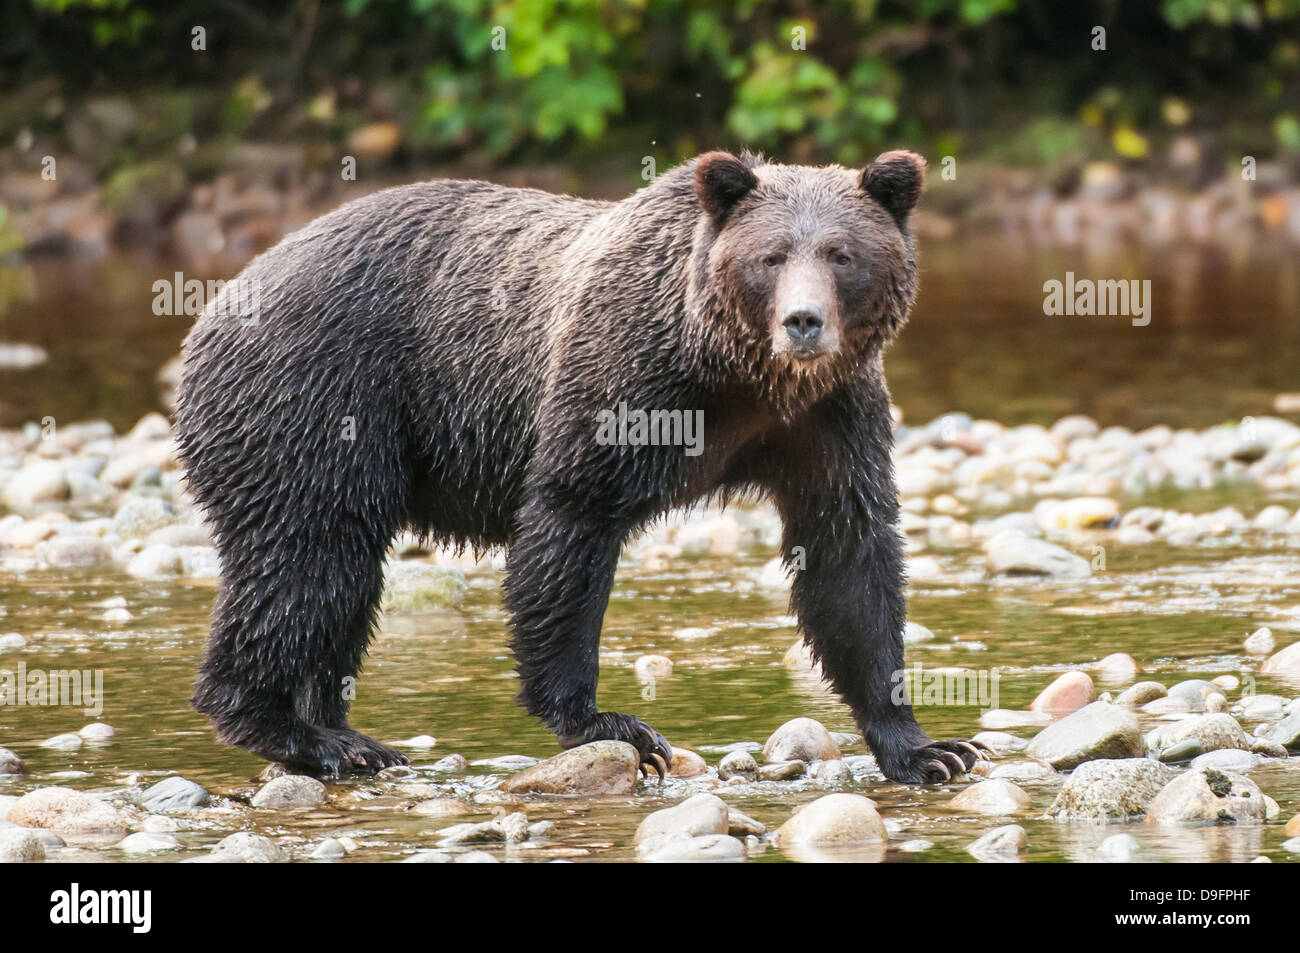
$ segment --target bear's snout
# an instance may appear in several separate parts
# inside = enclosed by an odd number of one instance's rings
[[[825,325],[825,317],[820,308],[803,308],[786,315],[782,323],[792,343],[794,352],[799,355],[812,353],[816,351],[817,341]]]

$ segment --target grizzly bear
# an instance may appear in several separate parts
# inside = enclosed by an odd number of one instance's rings
[[[386,554],[397,532],[407,527],[442,545],[507,548],[505,597],[523,704],[569,747],[604,738],[630,742],[661,776],[673,750],[666,739],[636,716],[597,710],[598,641],[621,547],[630,536],[675,507],[753,493],[772,500],[783,521],[783,554],[794,571],[792,605],[813,654],[856,718],[885,776],[901,782],[943,781],[970,769],[982,752],[970,741],[932,741],[891,691],[903,667],[904,567],[891,458],[892,426],[881,351],[907,318],[918,284],[910,217],[922,186],[924,159],[895,150],[862,168],[788,166],[715,151],[675,168],[620,202],[593,201],[472,181],[439,181],[390,189],[358,199],[311,223],[254,260],[199,319],[188,338],[176,423],[189,485],[212,527],[223,570],[209,645],[192,701],[223,741],[311,772],[377,771],[407,758],[349,727],[346,691],[367,651],[383,586]],[[692,454],[670,441],[597,440],[602,415],[622,407],[702,419],[703,439]]]

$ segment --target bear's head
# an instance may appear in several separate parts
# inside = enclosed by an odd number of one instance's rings
[[[695,238],[692,289],[696,310],[717,343],[785,398],[810,397],[876,359],[884,345],[904,324],[916,293],[916,263],[909,219],[922,187],[925,159],[905,150],[884,153],[862,169],[771,165],[754,156],[711,151],[694,161],[694,187],[701,211]]]

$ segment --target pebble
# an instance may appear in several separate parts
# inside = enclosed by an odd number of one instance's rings
[[[1204,752],[1225,748],[1232,748],[1248,751],[1250,747],[1250,739],[1231,715],[1224,713],[1200,715],[1157,728],[1148,736],[1149,747],[1162,753],[1186,741],[1195,741]]]
[[[87,725],[80,729],[78,733],[83,739],[101,741],[115,736],[115,731],[110,725],[100,722],[95,722]]]
[[[1300,747],[1300,708],[1295,708],[1272,729],[1267,738],[1270,742],[1293,751]]]
[[[698,777],[707,773],[708,765],[704,758],[695,752],[687,749],[673,748],[673,756],[669,766],[669,773],[674,777],[686,779]]]
[[[792,760],[763,765],[758,768],[757,780],[764,781],[783,781],[792,780],[805,776],[807,769],[805,762],[798,760]]]
[[[40,747],[56,750],[69,751],[79,749],[84,741],[79,734],[71,733],[64,733],[51,737],[40,743]]]
[[[35,833],[21,828],[8,828],[0,827],[0,863],[37,863],[44,862],[46,858],[46,851],[44,843]]]
[[[21,826],[54,830],[65,836],[90,839],[107,838],[117,841],[127,834],[127,821],[109,802],[69,788],[55,786],[35,790],[21,797],[8,811],[7,820]]]
[[[336,860],[346,856],[346,851],[341,843],[336,838],[325,838],[314,848],[309,856],[314,859],[321,860]]]
[[[1261,668],[1261,672],[1267,674],[1277,674],[1300,675],[1300,642],[1296,642],[1269,657]]]
[[[1107,680],[1122,682],[1130,680],[1136,675],[1139,669],[1138,665],[1131,655],[1119,651],[1106,656],[1099,661],[1095,667],[1100,677]]]
[[[1079,578],[1091,576],[1091,567],[1086,560],[1054,544],[1013,534],[1005,534],[991,540],[986,548],[986,560],[989,571],[993,574],[1036,575]]]
[[[1094,701],[1096,696],[1093,681],[1087,673],[1079,671],[1065,672],[1042,690],[1029,706],[1031,711],[1047,712],[1053,715],[1065,715],[1075,712]]]
[[[829,784],[842,784],[851,782],[853,778],[852,769],[841,759],[816,762],[808,767],[808,774],[811,778]]]
[[[1162,684],[1152,681],[1141,681],[1127,688],[1116,697],[1115,704],[1126,708],[1137,708],[1166,696],[1167,692]]]
[[[837,793],[824,796],[803,807],[779,828],[772,837],[777,847],[829,847],[875,842],[884,843],[887,837],[885,827],[873,801],[857,794]]]
[[[24,763],[18,755],[9,749],[0,747],[0,776],[7,775],[20,775],[26,773],[26,768]]]
[[[677,837],[661,840],[639,857],[642,861],[648,863],[738,863],[745,860],[745,848],[742,841],[726,834],[713,834],[696,837]]]
[[[558,755],[527,768],[505,781],[501,789],[512,794],[535,793],[549,794],[626,795],[635,791],[638,778],[639,755],[633,745],[617,741],[597,741],[566,750]]]
[[[63,465],[52,461],[41,461],[29,464],[17,472],[5,486],[0,501],[9,506],[19,507],[64,500],[69,496],[69,489]]]
[[[1242,775],[1210,769],[1191,769],[1167,784],[1149,805],[1146,821],[1152,823],[1238,824],[1264,822],[1267,810],[1263,794],[1254,782]]]
[[[982,731],[973,736],[972,740],[977,741],[992,749],[995,754],[1002,755],[1020,752],[1026,749],[1029,742],[1015,735],[1002,731]]]
[[[1262,760],[1260,756],[1249,751],[1225,748],[1206,752],[1194,758],[1189,766],[1193,769],[1204,768],[1212,768],[1222,771],[1242,773],[1248,772],[1257,766]]]
[[[722,758],[718,765],[718,776],[724,780],[739,778],[747,780],[753,780],[757,777],[758,766],[756,761],[748,751],[733,751]]]
[[[238,832],[228,836],[215,845],[209,855],[187,862],[248,863],[275,863],[289,860],[288,853],[267,837],[247,832]]]
[[[27,645],[27,639],[20,634],[16,633],[7,633],[0,636],[0,652],[20,650]]]
[[[665,656],[652,654],[639,657],[634,664],[634,670],[638,681],[644,683],[653,682],[668,678],[673,673],[673,662]]]
[[[804,762],[838,760],[841,756],[840,749],[825,727],[819,722],[810,718],[797,718],[785,723],[768,738],[762,750],[764,759],[771,762],[800,760]]]
[[[1267,656],[1274,650],[1274,640],[1271,630],[1266,627],[1261,627],[1254,632],[1245,639],[1244,648],[1248,654],[1258,656]]]
[[[441,758],[431,766],[433,770],[441,772],[461,772],[467,769],[468,763],[465,757],[457,753],[452,753]]]
[[[710,834],[727,834],[730,828],[728,805],[721,798],[709,793],[699,793],[672,807],[651,813],[640,822],[633,841],[639,845],[669,837],[694,837]]]
[[[728,833],[733,836],[743,838],[751,836],[761,836],[766,833],[767,828],[763,823],[755,819],[733,807],[728,807]]]
[[[412,561],[389,561],[386,570],[386,580],[382,606],[387,612],[415,612],[439,609],[459,609],[463,604],[468,585],[464,572],[457,568]]]
[[[950,805],[953,809],[987,815],[1001,815],[1017,813],[1027,810],[1031,802],[1029,795],[1011,781],[1003,779],[990,779],[973,784],[965,788],[951,800]]]
[[[1022,826],[1011,824],[992,829],[967,846],[966,851],[977,859],[984,862],[1017,862],[1027,849],[1027,834]]]
[[[418,801],[410,808],[410,813],[418,816],[439,817],[457,816],[474,813],[474,809],[461,801],[448,797],[439,797]]]
[[[156,783],[144,791],[141,797],[141,804],[146,810],[157,813],[188,810],[204,806],[209,802],[209,794],[201,785],[179,776],[171,776]]]
[[[1145,754],[1145,749],[1136,716],[1129,710],[1100,701],[1090,704],[1047,727],[1030,742],[1027,751],[1029,757],[1049,764],[1059,770],[1069,769],[1090,760],[1136,757]]]
[[[177,838],[168,833],[140,831],[129,835],[117,845],[119,849],[129,854],[136,854],[167,851],[179,849],[182,845]]]
[[[302,775],[285,775],[272,780],[262,787],[253,797],[251,802],[254,807],[273,810],[290,810],[315,807],[325,802],[326,789],[323,783],[313,778]]]
[[[1145,814],[1150,803],[1176,775],[1173,770],[1147,758],[1133,758],[1092,760],[1078,766],[1066,780],[1052,805],[1048,808],[1047,815],[1064,821],[1088,821],[1097,822],[1122,821],[1140,817]]]
[[[437,740],[434,736],[423,734],[407,739],[392,742],[394,746],[425,750],[435,747],[437,744]]]
[[[1133,835],[1124,833],[1107,836],[1096,848],[1098,859],[1106,862],[1117,863],[1132,863],[1141,851],[1141,844]]]

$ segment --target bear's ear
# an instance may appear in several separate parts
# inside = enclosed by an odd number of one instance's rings
[[[735,205],[758,184],[758,180],[749,166],[732,154],[722,151],[714,151],[705,154],[696,161],[695,172],[695,188],[698,199],[715,224],[720,226]]]
[[[917,203],[923,181],[926,162],[924,158],[910,151],[898,150],[884,153],[866,166],[862,171],[859,182],[861,187],[899,222],[903,222]]]

